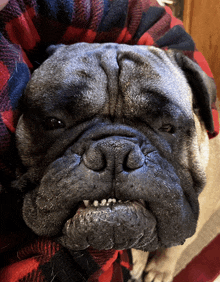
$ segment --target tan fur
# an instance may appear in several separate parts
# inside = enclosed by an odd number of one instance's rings
[[[168,249],[158,250],[156,254],[151,261],[147,264],[148,255],[150,254],[140,251],[132,250],[132,254],[134,262],[133,270],[130,272],[136,281],[141,281],[141,275],[144,270],[148,273],[143,282],[150,282],[156,279],[157,282],[172,282],[176,264],[182,253],[197,237],[203,226],[220,206],[220,176],[219,172],[220,162],[220,135],[212,139],[209,139],[204,125],[200,122],[199,118],[195,115],[195,119],[197,139],[199,150],[200,163],[206,171],[207,183],[205,187],[199,196],[200,212],[196,233],[191,238],[187,239],[184,245],[172,247]]]

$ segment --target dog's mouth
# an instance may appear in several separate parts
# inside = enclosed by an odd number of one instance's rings
[[[158,242],[156,231],[156,222],[155,217],[146,209],[144,200],[128,200],[124,201],[113,198],[97,200],[85,200],[80,203],[76,212],[73,216],[67,220],[63,228],[63,235],[59,239],[63,245],[71,249],[78,250],[82,250],[91,246],[92,247],[99,250],[116,249],[127,249],[132,247],[149,250],[157,248]]]
[[[124,203],[135,202],[141,205],[146,208],[146,206],[145,201],[140,199],[135,201],[135,200],[132,201],[128,200],[124,200],[126,201],[119,200],[115,198],[110,198],[108,199],[103,199],[99,201],[100,200],[83,200],[83,203],[85,208],[96,207],[110,207],[108,206],[113,207],[111,206]]]

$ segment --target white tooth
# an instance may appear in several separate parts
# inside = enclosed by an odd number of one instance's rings
[[[94,206],[97,207],[98,207],[99,203],[96,199],[93,203]]]
[[[85,206],[86,208],[89,204],[89,200],[83,200]]]
[[[105,199],[104,198],[101,202],[101,206],[107,205],[106,204],[107,200]]]
[[[107,202],[107,206],[108,205],[111,203],[116,203],[116,199],[114,198],[109,198]]]

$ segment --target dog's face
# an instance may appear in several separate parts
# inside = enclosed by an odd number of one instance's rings
[[[168,247],[181,244],[195,232],[198,215],[198,195],[205,184],[205,168],[208,155],[198,141],[193,102],[197,107],[207,130],[212,130],[212,120],[210,108],[212,88],[211,83],[197,65],[181,54],[170,51],[166,52],[156,48],[143,46],[131,46],[112,44],[94,44],[81,43],[69,46],[50,47],[52,54],[34,73],[29,83],[23,98],[23,114],[19,121],[16,134],[19,153],[26,171],[18,181],[18,185],[29,190],[24,194],[23,216],[27,225],[38,235],[56,237],[64,246],[76,250],[81,250],[91,246],[96,249],[122,249],[133,248],[151,251],[161,247]]]

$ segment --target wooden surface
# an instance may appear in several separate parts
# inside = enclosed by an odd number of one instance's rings
[[[183,20],[184,26],[187,32],[191,35],[195,42],[198,50],[203,54],[208,62],[214,76],[217,87],[217,93],[220,100],[220,0],[184,0],[184,9]]]

